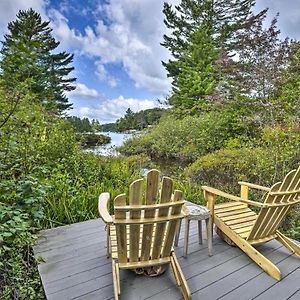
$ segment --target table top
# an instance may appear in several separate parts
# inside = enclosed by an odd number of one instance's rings
[[[210,217],[210,212],[208,208],[204,206],[197,205],[190,202],[186,202],[184,206],[184,211],[186,215],[186,218],[191,219],[198,219],[196,220],[206,219]]]

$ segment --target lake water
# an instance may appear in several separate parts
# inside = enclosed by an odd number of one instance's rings
[[[111,137],[111,142],[108,144],[100,146],[98,146],[94,148],[93,149],[94,152],[100,155],[109,156],[115,156],[119,155],[115,148],[120,146],[123,145],[124,141],[132,137],[132,134],[123,133],[107,132],[98,132],[98,133],[106,135],[110,137]]]

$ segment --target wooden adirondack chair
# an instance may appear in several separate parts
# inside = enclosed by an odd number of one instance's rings
[[[219,229],[266,272],[276,280],[281,280],[281,271],[270,261],[255,249],[252,245],[263,243],[273,239],[276,239],[296,255],[300,257],[300,249],[299,245],[281,233],[278,229],[293,205],[299,202],[300,188],[300,166],[297,170],[293,170],[287,174],[283,181],[275,184],[270,188],[265,187],[245,182],[238,182],[241,186],[241,197],[231,195],[210,187],[203,186],[204,194],[206,200],[213,217],[213,221]],[[260,190],[266,192],[264,203],[248,200],[248,194],[249,188]],[[233,201],[226,203],[215,205],[215,201],[216,195]],[[260,208],[258,215],[248,207],[255,206]]]
[[[114,200],[114,217],[108,213],[109,193],[102,193],[99,198],[99,209],[100,215],[104,221],[109,227],[109,236],[111,248],[112,268],[115,300],[120,294],[120,269],[127,269],[148,268],[154,266],[159,266],[171,263],[177,284],[181,287],[182,293],[185,299],[191,299],[191,294],[175,254],[172,247],[175,234],[175,230],[179,220],[185,216],[182,210],[184,202],[182,192],[177,190],[172,195],[173,183],[169,177],[163,177],[161,190],[159,190],[159,181],[160,173],[156,170],[152,170],[147,173],[146,191],[143,193],[144,179],[135,180],[130,186],[129,193],[129,205],[126,204],[126,194],[118,195]],[[146,198],[143,202],[143,194]]]

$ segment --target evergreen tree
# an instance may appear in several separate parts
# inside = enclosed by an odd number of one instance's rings
[[[94,123],[91,124],[88,118],[79,119],[81,118],[74,116],[70,116],[65,119],[73,126],[73,127],[76,132],[90,132],[94,131],[93,125]]]
[[[216,46],[220,48],[232,49],[234,44],[234,35],[237,30],[243,26],[249,16],[251,8],[255,4],[255,0],[182,0],[180,4],[173,9],[171,4],[165,3],[163,11],[165,18],[164,23],[171,32],[170,36],[164,34],[164,42],[161,44],[170,51],[174,59],[163,63],[167,70],[170,77],[176,77],[180,72],[176,62],[180,59],[188,47],[190,36],[201,28],[205,28],[209,31],[210,35]]]
[[[69,65],[73,60],[73,54],[69,54],[65,52],[53,53],[59,44],[51,34],[52,30],[49,26],[49,22],[42,21],[40,14],[31,9],[24,11],[20,10],[17,15],[17,20],[9,23],[8,26],[9,33],[5,35],[1,52],[2,58],[0,65],[1,76],[3,80],[5,89],[10,93],[14,93],[22,91],[31,93],[36,103],[39,103],[48,110],[56,113],[60,113],[71,106],[64,92],[73,90],[75,88],[72,84],[76,79],[67,77],[74,68]]]
[[[207,105],[208,96],[213,94],[216,84],[216,71],[214,65],[217,56],[217,52],[214,48],[214,45],[210,37],[209,29],[201,28],[191,35],[188,41],[189,43],[187,50],[182,55],[178,63],[180,73],[174,78],[173,85],[174,94],[170,99],[170,103],[175,108],[179,108],[179,110],[204,109]]]
[[[172,59],[163,63],[168,73],[168,76],[173,78],[173,94],[168,101],[175,107],[193,109],[200,108],[210,100],[210,102],[220,102],[227,98],[231,97],[230,88],[230,78],[223,72],[225,64],[229,61],[230,53],[237,48],[239,41],[238,33],[243,27],[252,23],[257,19],[261,19],[265,14],[265,10],[256,15],[251,15],[251,9],[256,0],[182,0],[181,3],[173,8],[169,3],[164,3],[165,24],[171,31],[170,35],[165,35],[162,45],[168,49],[172,55]]]

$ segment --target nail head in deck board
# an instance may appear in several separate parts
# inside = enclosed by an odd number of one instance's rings
[[[39,269],[47,298],[52,300],[75,299],[113,299],[113,294],[111,268],[111,261],[106,258],[105,240],[106,234],[102,221],[97,219],[42,231],[41,236],[35,247],[37,257],[45,255],[48,262],[39,264]],[[290,255],[288,251],[278,249],[270,254],[275,257],[273,261],[277,261],[283,258],[278,264],[285,278],[281,282],[277,282],[268,276],[241,251],[222,242],[218,236],[214,236],[215,255],[209,258],[206,251],[207,247],[206,239],[203,245],[198,245],[197,234],[191,234],[191,251],[186,259],[181,256],[183,243],[181,235],[179,245],[175,250],[189,285],[194,288],[193,299],[215,299],[219,294],[211,294],[209,290],[218,288],[228,294],[224,295],[224,299],[241,299],[241,295],[249,295],[249,299],[259,295],[259,299],[268,299],[281,286],[285,286],[291,297],[299,288],[299,277],[300,271],[298,258]],[[135,275],[132,271],[122,271],[122,300],[145,299],[146,294],[150,299],[180,299],[181,295],[170,272],[156,278],[147,278]],[[224,283],[238,275],[239,285],[234,285],[229,293],[224,287]],[[269,242],[262,246],[261,251],[269,252],[277,242]],[[249,270],[254,277],[249,280],[249,276],[240,276],[242,269]],[[201,286],[205,290],[208,284],[212,284],[205,296],[201,295]],[[196,233],[196,225],[191,232]]]

